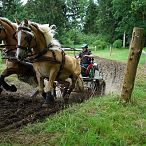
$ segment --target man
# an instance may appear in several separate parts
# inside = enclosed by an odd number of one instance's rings
[[[91,51],[88,50],[88,44],[84,44],[80,47],[82,48],[82,52],[80,52],[79,57],[81,59],[81,63],[80,61],[81,66],[86,67],[90,64],[91,64],[91,60],[92,60],[94,56],[92,55],[90,54],[92,54]]]
[[[81,60],[80,62],[82,70],[81,74],[84,76],[87,76],[88,75],[87,68],[87,67],[92,68],[88,66],[91,64],[91,60],[92,61],[94,56],[92,55],[91,51],[88,50],[88,44],[84,44],[80,47],[82,48],[82,52],[80,52],[79,57]]]

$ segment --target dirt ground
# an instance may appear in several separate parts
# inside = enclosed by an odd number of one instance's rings
[[[70,98],[69,103],[68,105],[64,104],[64,102],[62,98],[55,99],[55,104],[51,107],[47,108],[43,108],[42,105],[44,102],[43,97],[42,99],[41,95],[37,95],[34,99],[30,98],[31,94],[35,91],[36,91],[36,88],[34,88],[25,83],[21,82],[17,79],[14,81],[12,81],[16,86],[18,90],[16,91],[18,92],[10,92],[3,90],[0,96],[0,132],[10,131],[15,129],[15,130],[20,128],[20,127],[29,123],[32,123],[36,121],[45,119],[45,117],[46,117],[60,111],[61,110],[68,107],[75,103],[80,103],[89,98],[90,95],[85,92],[83,93],[85,94],[72,93],[71,97]],[[11,82],[8,83],[11,84]]]

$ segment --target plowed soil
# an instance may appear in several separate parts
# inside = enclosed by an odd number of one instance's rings
[[[17,80],[13,81],[13,84],[15,84],[18,90],[14,93],[3,90],[0,96],[0,132],[3,132],[19,128],[24,125],[29,124],[27,123],[32,123],[36,121],[45,119],[45,117],[49,117],[48,116],[60,111],[61,110],[68,107],[68,105],[72,105],[74,103],[76,103],[83,102],[85,98],[86,99],[84,95],[80,95],[75,93],[73,97],[72,95],[67,106],[66,103],[65,105],[63,99],[55,99],[55,104],[52,106],[48,108],[43,108],[42,105],[44,101],[42,97],[39,95],[32,99],[30,96],[36,89],[30,86],[29,85],[19,81],[16,79]],[[11,83],[12,82],[8,83],[11,84]]]

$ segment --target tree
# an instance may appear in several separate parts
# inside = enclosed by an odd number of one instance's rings
[[[117,35],[116,34],[116,39],[121,39],[121,41],[123,37],[124,38],[123,41],[125,38],[126,35],[128,40],[127,39],[128,43],[131,37],[131,33],[133,28],[133,24],[134,22],[133,18],[131,14],[131,4],[132,0],[124,0],[122,1],[118,0],[114,0],[112,1],[113,7],[113,11],[114,15],[113,15],[116,20],[118,23],[115,29],[115,31]]]
[[[123,33],[125,35],[126,33],[126,36],[128,44],[129,44],[131,38],[131,34],[133,29],[133,27],[141,27],[145,28],[146,18],[145,20],[146,12],[146,2],[142,0],[114,0],[112,1],[113,5],[113,9],[114,17],[118,22],[118,24],[115,30],[117,34],[116,38],[122,38]]]
[[[33,0],[29,0],[26,5],[27,14],[32,21],[44,24],[46,23],[52,25],[52,24],[56,25],[57,29],[58,35],[60,35],[62,31],[66,28],[67,23],[66,12],[66,6],[64,1],[62,0]]]
[[[116,36],[115,32],[115,28],[117,27],[118,22],[114,17],[113,9],[112,0],[98,0],[98,14],[96,22],[97,24],[99,33],[103,35],[106,35],[110,38],[108,39],[112,41],[114,40]]]
[[[23,6],[21,0],[1,0],[2,4],[2,16],[7,18],[13,21],[14,21],[15,18],[19,18],[23,13]]]
[[[98,33],[97,28],[96,21],[98,14],[98,8],[96,4],[95,4],[93,0],[90,0],[89,3],[88,7],[87,8],[86,16],[85,17],[84,32],[88,34],[90,33],[90,34],[94,33],[92,34]]]

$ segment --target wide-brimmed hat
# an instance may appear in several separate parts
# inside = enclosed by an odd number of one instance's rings
[[[88,44],[82,44],[81,48],[88,48]]]

